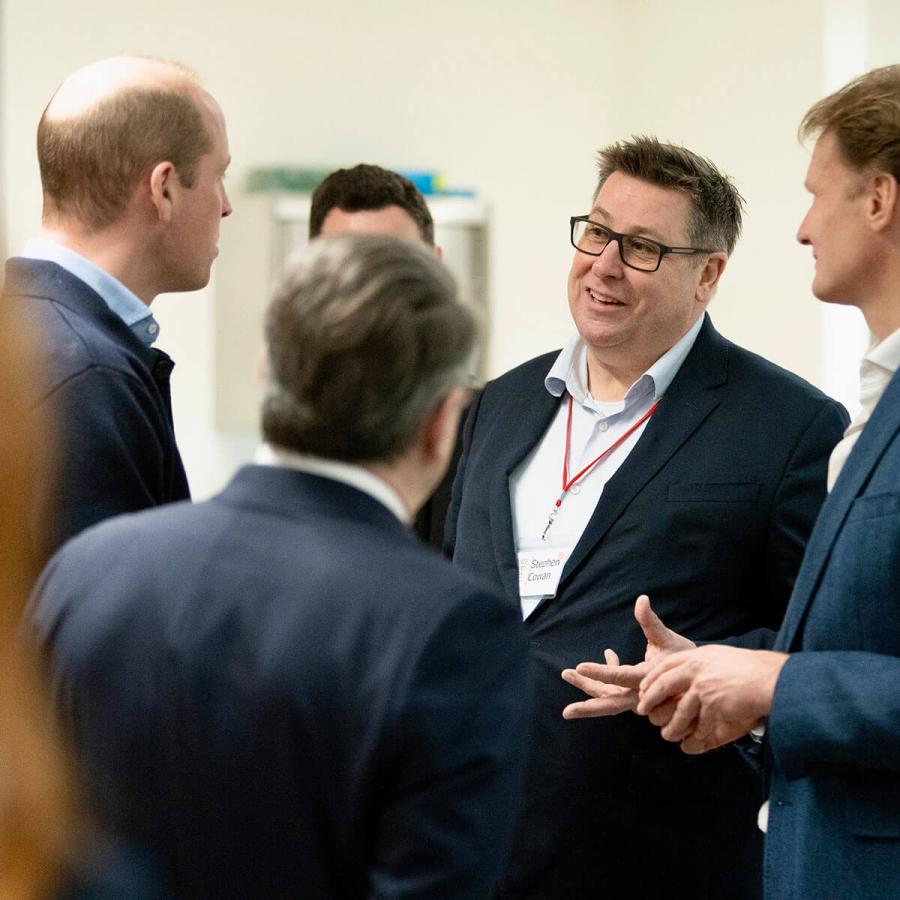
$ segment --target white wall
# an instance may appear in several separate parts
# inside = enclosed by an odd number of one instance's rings
[[[794,236],[807,204],[802,185],[808,155],[795,139],[801,113],[822,93],[822,3],[810,0],[781,3],[744,4],[689,0],[678,3],[634,3],[628,47],[637,86],[635,103],[623,113],[622,132],[649,131],[703,153],[734,178],[746,201],[745,228],[710,310],[718,327],[728,336],[814,381],[820,375],[820,308],[808,291],[813,268],[810,251],[797,245]]]
[[[825,3],[803,0],[738,4],[696,0],[569,0],[565,2],[460,0],[452,5],[392,0],[366,6],[273,0],[241,5],[201,0],[144,4],[89,0],[66,6],[49,0],[5,0],[2,32],[5,216],[8,245],[15,250],[39,224],[39,184],[34,154],[34,131],[41,109],[60,80],[80,64],[114,53],[144,53],[180,59],[194,67],[225,109],[234,161],[229,181],[236,213],[223,227],[222,256],[211,288],[197,295],[162,299],[155,305],[163,330],[160,344],[178,359],[174,379],[177,425],[196,494],[212,491],[247,449],[249,437],[215,432],[215,330],[234,326],[222,316],[239,317],[239,327],[257,334],[257,317],[241,314],[268,285],[251,273],[258,246],[252,199],[241,196],[242,175],[252,166],[278,163],[334,166],[368,160],[392,167],[431,168],[444,172],[449,183],[474,188],[492,205],[491,298],[494,313],[488,363],[493,374],[562,342],[570,331],[564,284],[571,255],[566,232],[568,215],[585,211],[594,184],[595,149],[631,132],[655,132],[708,155],[735,178],[749,203],[745,234],[711,310],[724,333],[821,383],[821,310],[809,293],[812,259],[792,238],[806,204],[801,184],[807,156],[794,137],[801,114],[823,92]],[[225,362],[254,379],[253,353]],[[869,19],[898,15],[880,0],[869,5]]]

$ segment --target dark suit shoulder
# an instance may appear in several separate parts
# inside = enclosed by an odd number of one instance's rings
[[[147,366],[147,350],[92,288],[58,265],[32,260],[12,260],[7,262],[6,300],[29,330],[41,337],[36,349],[53,368],[55,380],[61,380],[96,365],[118,370],[125,374],[133,374],[136,365]]]
[[[326,503],[309,503],[298,493],[295,511],[261,497],[258,502],[234,502],[227,492],[201,504],[177,503],[109,519],[87,530],[68,543],[48,567],[45,580],[51,587],[39,618],[46,620],[81,607],[94,606],[96,615],[133,626],[129,607],[151,629],[155,620],[154,607],[166,609],[170,617],[195,624],[188,629],[199,643],[205,631],[233,613],[246,622],[249,631],[292,628],[324,635],[338,622],[356,622],[362,635],[386,628],[412,635],[434,629],[461,604],[477,599],[489,606],[504,607],[508,604],[483,584],[420,543],[376,501],[360,494],[359,506],[340,508],[340,491],[332,508]],[[297,473],[277,470],[263,473],[271,489],[298,490],[290,481]],[[60,596],[75,601],[75,607],[52,609]],[[116,595],[116,604],[106,606],[109,597]]]
[[[834,400],[812,384],[797,374],[780,366],[758,354],[723,338],[728,352],[728,366],[729,376],[756,384],[760,391],[776,390],[781,394],[771,397],[773,402],[788,397],[792,402],[806,400],[815,404],[826,402],[837,404]]]
[[[130,378],[145,379],[151,364],[148,351],[94,290],[70,273],[55,264],[41,261],[14,258],[7,262],[6,300],[27,329],[40,337],[35,349],[41,364],[37,367],[41,380],[40,390],[45,395],[64,382],[92,368],[99,368]]]

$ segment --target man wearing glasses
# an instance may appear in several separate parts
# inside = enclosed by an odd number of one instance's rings
[[[609,146],[599,153],[599,182],[589,214],[571,219],[570,236],[575,252],[568,280],[568,301],[577,332],[564,349],[532,360],[488,384],[469,415],[447,528],[456,564],[482,577],[520,605],[530,637],[536,688],[534,739],[528,794],[512,857],[498,895],[511,898],[588,898],[619,891],[633,897],[752,898],[761,893],[761,836],[754,825],[763,787],[732,748],[695,760],[666,744],[648,722],[634,715],[565,721],[560,710],[583,695],[559,678],[561,670],[615,646],[625,664],[643,660],[648,643],[668,637],[646,604],[639,627],[634,618],[635,597],[646,592],[660,615],[675,631],[703,640],[730,638],[735,645],[758,648],[779,624],[818,508],[824,499],[827,458],[847,423],[845,410],[801,379],[732,344],[715,331],[706,312],[740,232],[742,199],[729,179],[693,152],[644,137]]]

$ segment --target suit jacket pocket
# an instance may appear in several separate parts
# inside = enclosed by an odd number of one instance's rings
[[[729,483],[675,483],[668,486],[667,501],[683,502],[749,503],[757,501],[761,488],[761,484],[745,482]]]
[[[900,492],[882,492],[873,494],[868,494],[858,497],[853,503],[848,515],[848,522],[887,517],[900,513]]]

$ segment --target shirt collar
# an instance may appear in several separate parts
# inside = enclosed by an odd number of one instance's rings
[[[564,347],[545,378],[545,387],[552,396],[559,397],[566,391],[582,405],[603,410],[609,415],[609,404],[600,404],[591,398],[587,389],[587,346],[577,332]],[[623,409],[649,396],[656,400],[665,393],[691,349],[706,318],[702,314],[687,333],[630,386],[623,400],[618,406]]]
[[[54,262],[91,287],[104,301],[112,312],[116,314],[147,347],[151,346],[159,335],[159,326],[147,305],[130,290],[114,277],[75,251],[44,238],[30,238],[27,243],[23,254],[25,258]]]
[[[864,362],[868,362],[881,368],[893,374],[900,368],[900,328],[881,341],[871,346],[863,358]]]
[[[410,524],[411,517],[398,493],[385,482],[363,467],[345,462],[296,453],[282,448],[263,443],[256,451],[254,462],[258,464],[284,467],[342,482],[367,494],[379,502],[405,524]]]

